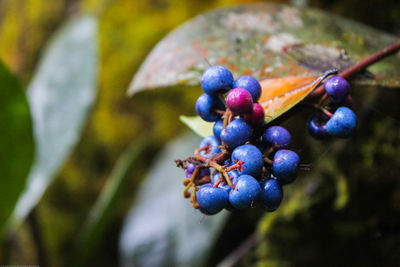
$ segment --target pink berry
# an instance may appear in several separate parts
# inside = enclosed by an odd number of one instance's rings
[[[226,103],[229,109],[233,112],[237,114],[251,113],[253,108],[253,102],[251,93],[245,89],[241,88],[236,88],[228,92],[226,99]]]
[[[253,110],[251,113],[247,113],[243,115],[243,118],[250,123],[254,125],[256,125],[260,124],[264,122],[264,116],[265,118],[264,110],[260,104],[256,103],[254,103],[253,106]]]

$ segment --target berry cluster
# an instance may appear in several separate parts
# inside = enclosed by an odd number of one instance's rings
[[[208,136],[201,141],[199,148],[195,150],[195,156],[182,160],[176,160],[178,165],[186,170],[186,174],[184,196],[191,199],[193,206],[205,214],[210,215],[218,213],[223,209],[232,211],[246,209],[257,204],[266,211],[273,211],[277,209],[283,197],[283,191],[282,186],[292,183],[296,178],[299,168],[300,159],[297,153],[288,149],[291,141],[291,134],[281,126],[265,124],[265,116],[263,107],[257,102],[260,98],[262,89],[258,81],[250,76],[242,76],[235,80],[231,72],[223,66],[214,66],[207,69],[202,76],[201,83],[204,93],[198,99],[196,103],[196,111],[203,120],[210,122],[215,122],[213,129],[213,136]],[[333,76],[324,83],[326,94],[320,101],[320,105],[316,105],[318,113],[313,116],[308,124],[309,133],[318,140],[330,135],[343,138],[349,136],[354,130],[356,126],[356,116],[350,108],[339,105],[349,102],[349,86],[346,80],[338,76]],[[329,110],[335,110],[334,114],[321,105],[329,98]]]
[[[326,93],[317,107],[321,112],[314,115],[308,122],[308,128],[310,135],[317,139],[323,139],[329,136],[333,136],[339,138],[347,138],[352,134],[356,127],[357,121],[355,113],[351,109],[353,103],[352,98],[349,93],[350,86],[346,80],[339,76],[334,76],[327,79],[324,84],[324,88]],[[322,107],[322,103],[327,99],[325,98],[329,98],[329,103],[327,106],[328,109],[335,110],[334,115],[326,109]]]

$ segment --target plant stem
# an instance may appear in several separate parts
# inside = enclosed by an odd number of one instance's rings
[[[219,267],[227,267],[236,266],[236,265],[240,259],[256,246],[259,241],[259,239],[257,236],[258,233],[253,233],[238,247],[234,250],[216,266]]]
[[[340,76],[344,78],[348,78],[364,70],[369,66],[381,60],[390,55],[394,54],[400,50],[400,41],[397,42],[367,57],[338,74]],[[324,88],[322,83],[322,85],[318,86],[311,95],[314,98],[321,97],[325,92]]]

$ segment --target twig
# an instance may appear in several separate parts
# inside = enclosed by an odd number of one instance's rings
[[[340,73],[338,75],[344,78],[348,78],[364,70],[369,66],[381,60],[386,57],[391,55],[394,54],[400,50],[400,41],[399,41],[365,58],[359,62],[346,69]],[[323,85],[321,85],[310,95],[314,98],[321,97],[325,92]]]
[[[242,244],[233,251],[218,264],[217,267],[229,267],[233,266],[244,256],[255,246],[256,246],[259,240],[257,237],[258,233],[254,232],[256,233],[251,234]]]

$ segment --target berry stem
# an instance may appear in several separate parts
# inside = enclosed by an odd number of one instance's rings
[[[227,172],[223,171],[225,172],[222,173],[228,185],[233,189],[234,189],[234,187],[229,176]]]
[[[341,72],[339,75],[340,76],[346,79],[364,70],[369,66],[377,62],[378,62],[386,57],[391,55],[394,54],[400,50],[400,41],[397,42],[367,57],[355,64]],[[320,85],[314,91],[311,95],[314,98],[320,97],[325,93],[324,86]]]

